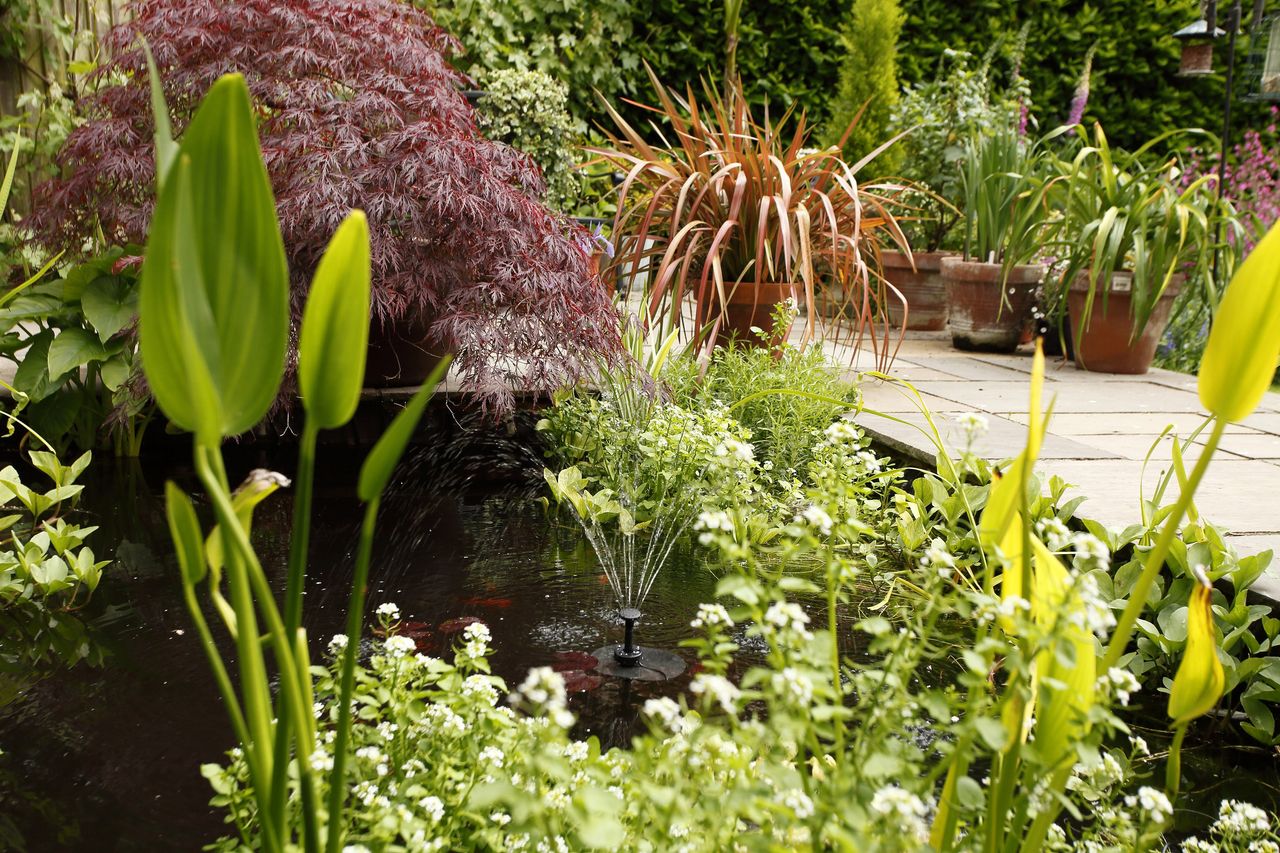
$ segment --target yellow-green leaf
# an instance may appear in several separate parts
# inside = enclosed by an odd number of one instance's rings
[[[1187,640],[1182,659],[1170,689],[1168,714],[1176,728],[1210,711],[1221,697],[1225,682],[1223,667],[1217,656],[1217,634],[1211,607],[1212,587],[1202,578],[1200,583],[1194,588],[1188,602]]]
[[[206,575],[206,566],[201,545],[201,533],[199,523],[190,498],[172,481],[167,481],[165,486],[166,496],[166,513],[169,527],[184,581],[189,587],[199,583]]]
[[[1239,267],[1226,290],[1215,316],[1200,368],[1198,388],[1201,402],[1209,412],[1224,421],[1240,421],[1253,412],[1270,386],[1280,355],[1280,224],[1272,227]]]
[[[355,413],[363,383],[369,326],[370,284],[370,247],[367,221],[362,211],[353,210],[334,233],[314,275],[304,312],[299,341],[298,370],[299,385],[306,414],[322,429],[332,429],[346,423]]]
[[[432,372],[405,408],[397,415],[367,456],[359,475],[357,493],[359,498],[366,503],[379,499],[415,430],[428,401],[447,372],[451,359],[447,356]]]
[[[142,275],[140,303],[141,348],[147,377],[160,408],[179,427],[196,432],[199,440],[207,445],[255,426],[274,401],[283,372],[288,333],[288,273],[271,188],[261,157],[248,88],[240,74],[221,77],[211,88],[188,127],[161,189],[151,224]]]

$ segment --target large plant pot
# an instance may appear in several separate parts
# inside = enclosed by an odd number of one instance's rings
[[[432,311],[428,317],[424,314],[400,322],[387,324],[374,321],[370,327],[364,384],[366,388],[419,387],[447,354],[447,349],[430,342],[429,329],[436,316]]]
[[[886,281],[901,292],[906,301],[907,329],[921,331],[940,331],[946,328],[948,318],[946,289],[941,272],[941,262],[949,254],[943,252],[915,253],[911,256],[916,264],[913,270],[911,259],[904,253],[895,251],[883,251],[881,255],[882,273]],[[888,300],[888,315],[894,324],[901,324],[904,310],[897,298],[891,295]]]
[[[695,321],[700,331],[721,317],[723,308],[723,317],[714,342],[718,345],[726,343],[732,338],[743,344],[758,346],[767,345],[751,329],[756,327],[766,332],[769,343],[784,339],[789,329],[775,329],[773,321],[774,308],[778,303],[797,296],[796,289],[792,284],[763,283],[744,281],[736,285],[726,284],[727,301],[723,306],[715,290],[710,287],[708,294],[698,302]]]
[[[957,257],[945,257],[941,263],[941,272],[946,288],[949,322],[953,344],[958,349],[972,351],[1011,352],[1016,349],[1035,302],[1035,291],[1043,275],[1043,267],[1036,265],[1020,265],[1012,267],[1007,281],[1002,283],[1002,266],[998,264],[967,261]]]
[[[1075,343],[1074,361],[1078,367],[1089,371],[1119,374],[1145,374],[1149,370],[1184,277],[1178,274],[1157,302],[1140,334],[1133,337],[1133,300],[1130,290],[1133,276],[1129,273],[1118,273],[1113,276],[1108,293],[1096,292],[1088,324],[1080,329],[1088,294],[1088,279],[1082,275],[1073,282],[1067,294],[1069,315],[1073,320],[1071,329]]]

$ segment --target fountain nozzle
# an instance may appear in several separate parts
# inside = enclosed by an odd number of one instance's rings
[[[631,667],[638,665],[642,656],[642,649],[634,643],[634,625],[641,615],[640,610],[633,608],[624,608],[619,611],[619,615],[624,622],[624,642],[622,646],[614,647],[613,658],[620,666]]]

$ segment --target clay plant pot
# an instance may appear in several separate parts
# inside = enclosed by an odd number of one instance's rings
[[[947,257],[941,261],[941,272],[946,288],[952,344],[961,351],[1012,352],[1017,348],[1031,311],[1035,304],[1035,291],[1043,275],[1043,267],[1039,265],[1020,265],[1012,267],[1007,281],[1002,284],[1002,267],[998,264],[967,261],[959,257]]]
[[[1080,329],[1089,290],[1087,277],[1081,275],[1073,282],[1067,294],[1069,315],[1073,319],[1072,330],[1075,343],[1074,361],[1079,368],[1095,372],[1136,375],[1148,373],[1184,277],[1177,274],[1157,302],[1140,334],[1133,337],[1133,303],[1131,291],[1132,273],[1118,273],[1113,276],[1109,291],[1096,293],[1087,325]]]
[[[446,349],[430,341],[429,329],[436,316],[434,312],[424,312],[415,317],[388,324],[375,321],[370,326],[364,385],[371,388],[416,387],[421,385],[447,353]]]
[[[764,283],[744,281],[734,285],[726,284],[727,299],[715,343],[721,346],[732,338],[742,344],[762,347],[766,345],[751,329],[756,327],[764,331],[771,342],[785,339],[789,329],[774,329],[773,317],[774,309],[778,303],[797,296],[797,289],[790,283]],[[695,321],[698,329],[702,330],[722,316],[722,303],[713,289],[698,302]]]
[[[882,273],[886,281],[901,292],[906,301],[907,330],[920,331],[941,331],[947,327],[947,305],[946,288],[941,275],[941,262],[949,253],[941,252],[915,253],[909,258],[904,252],[884,251],[881,255]],[[888,315],[895,325],[901,324],[904,312],[903,307],[896,297],[890,296],[888,302]],[[911,257],[916,264],[912,268]]]

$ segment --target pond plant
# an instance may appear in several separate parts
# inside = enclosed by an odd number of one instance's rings
[[[92,119],[71,133],[58,158],[66,176],[42,187],[43,203],[31,223],[49,246],[78,249],[85,240],[142,243],[152,216],[154,180],[151,103],[141,37],[155,54],[176,130],[182,132],[206,90],[231,67],[243,72],[262,119],[258,127],[289,263],[291,322],[299,323],[310,280],[332,233],[352,205],[366,211],[371,233],[372,309],[378,328],[429,324],[428,343],[457,354],[458,371],[485,402],[502,410],[512,405],[513,388],[547,388],[584,375],[600,352],[617,348],[615,313],[592,273],[588,255],[571,239],[578,227],[537,202],[547,186],[528,157],[479,135],[472,111],[459,90],[467,81],[447,61],[458,45],[423,13],[395,0],[236,0],[209,4],[164,0],[140,0],[108,38],[111,58],[95,74],[123,76],[125,83],[100,88],[84,107]]]

